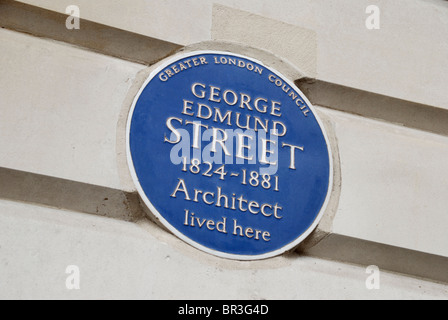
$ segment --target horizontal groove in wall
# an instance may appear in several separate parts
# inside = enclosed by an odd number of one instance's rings
[[[381,120],[407,127],[421,130],[442,135],[448,135],[448,110],[391,97],[340,85],[319,80],[305,78],[296,81],[296,84],[312,103],[312,104],[336,110],[350,113],[373,119]]]
[[[128,221],[135,221],[139,219],[144,215],[139,202],[139,198],[137,193],[130,193],[119,190],[73,181],[21,171],[14,170],[6,168],[0,168],[0,199],[29,203],[78,212],[91,214],[123,220]]]
[[[70,30],[66,28],[67,15],[18,2],[10,0],[0,0],[0,27],[28,34],[35,36],[63,42],[81,47],[96,52],[133,62],[142,64],[151,65],[177,51],[181,46],[172,43],[100,24],[91,21],[80,19],[80,30]]]
[[[346,236],[338,234],[331,234],[315,246],[300,253],[307,255],[321,258],[364,266],[377,266],[381,270],[398,273],[440,283],[448,284],[448,257],[435,255],[408,249]]]

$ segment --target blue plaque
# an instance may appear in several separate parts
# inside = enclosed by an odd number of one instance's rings
[[[310,102],[294,84],[276,71],[251,58],[230,53],[213,51],[198,51],[180,55],[163,62],[149,77],[134,100],[128,120],[127,133],[127,148],[130,170],[140,196],[153,214],[173,233],[196,248],[221,257],[242,260],[252,260],[269,258],[294,248],[314,230],[322,216],[328,201],[332,185],[332,157],[326,133]]]

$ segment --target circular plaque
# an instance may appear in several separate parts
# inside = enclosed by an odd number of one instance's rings
[[[296,86],[278,72],[254,59],[231,53],[214,51],[198,51],[179,55],[163,62],[151,74],[134,100],[129,116],[127,130],[127,146],[128,160],[132,176],[141,197],[150,210],[171,232],[196,248],[221,257],[242,260],[254,260],[272,257],[294,248],[314,230],[322,216],[328,202],[332,184],[332,157],[326,133],[310,102]]]

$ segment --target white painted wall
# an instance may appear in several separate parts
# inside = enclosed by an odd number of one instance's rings
[[[447,286],[383,272],[381,290],[371,292],[365,288],[365,266],[356,266],[294,255],[258,262],[245,263],[223,260],[200,253],[149,222],[130,223],[0,199],[0,298],[235,298],[246,299],[357,298],[406,299],[433,298],[448,299]],[[117,143],[124,102],[131,86],[142,66],[52,41],[1,29],[0,34],[0,114],[0,166],[126,191],[134,191],[123,172],[124,155]],[[315,57],[294,57],[294,49],[300,50],[299,36],[296,47],[271,48],[279,57],[285,57],[299,68],[312,60],[308,70],[324,80],[447,108],[447,92],[444,87],[448,80],[447,64],[448,8],[442,1],[378,1],[383,13],[381,31],[367,31],[364,27],[364,1],[291,1],[236,1],[220,0],[224,14],[238,8],[261,16],[250,16],[269,37],[263,26],[282,26],[282,30],[303,31],[316,41]],[[341,162],[341,197],[332,227],[333,232],[345,236],[447,257],[446,213],[448,138],[318,107],[337,138]],[[137,1],[123,11],[122,1],[109,1],[104,5],[97,1],[64,1],[30,0],[25,1],[62,12],[67,4],[80,4],[82,17],[170,41],[187,44],[209,39],[242,40],[236,29],[218,30],[223,18],[213,10],[211,1]],[[65,286],[65,268],[73,263],[81,269],[81,291],[68,291]],[[271,39],[263,40],[261,36],[253,45],[266,48]],[[417,23],[411,18],[417,14],[428,18]],[[285,41],[296,36],[284,31]],[[248,13],[239,12],[239,20]]]
[[[128,90],[141,66],[51,41],[46,41],[27,35],[0,29],[0,69],[4,75],[0,79],[0,133],[0,166],[19,170],[32,172],[102,186],[121,189],[122,185],[117,171],[116,130],[119,115]]]
[[[132,183],[123,178],[122,170],[127,170],[125,156],[117,147],[117,130],[124,130],[118,124],[127,92],[142,66],[78,49],[66,45],[8,31],[2,29],[0,47],[4,54],[0,58],[0,67],[7,76],[0,78],[0,87],[2,91],[0,126],[0,149],[0,166],[30,172],[127,191],[135,190]],[[448,191],[445,161],[448,157],[448,138],[329,110],[321,109],[334,128],[341,158],[342,181],[341,198],[332,231],[348,236],[448,257],[446,226],[448,222],[445,205]]]
[[[62,0],[58,1],[46,0],[19,0],[22,2],[37,5],[56,11],[64,13],[67,6],[75,4],[81,8],[81,17],[90,20],[138,33],[185,45],[212,39],[212,25],[220,22],[213,19],[213,4],[219,4],[242,10],[294,26],[309,29],[317,34],[316,74],[319,79],[403,99],[444,108],[448,108],[448,93],[445,85],[448,81],[448,66],[445,62],[448,54],[448,2],[441,0],[378,0],[373,3],[369,0],[238,0],[169,0],[165,1],[151,0],[134,0],[132,6],[123,7],[122,0]],[[381,30],[369,30],[365,27],[366,7],[372,4],[377,5],[381,11]],[[297,41],[297,35],[285,31],[281,39],[286,42],[293,42],[297,51],[302,50],[304,44]],[[258,31],[269,37],[273,31],[267,29]],[[225,21],[230,24],[243,22],[235,20]]]
[[[446,199],[448,192],[448,169],[445,164],[448,157],[448,137],[419,131],[326,109],[319,109],[332,121],[336,133],[341,161],[342,186],[338,210],[333,223],[333,232],[355,238],[448,257],[448,236],[446,229],[448,222]]]
[[[380,276],[380,290],[368,290],[365,285],[368,275],[365,268],[306,257],[293,256],[281,257],[266,261],[252,262],[235,262],[212,257],[196,250],[150,223],[136,224],[72,212],[32,206],[0,200],[0,299],[200,299],[398,299],[445,299],[448,294],[448,287],[384,272]],[[76,265],[80,272],[80,290],[67,290],[66,281],[70,274],[65,274],[68,265]]]

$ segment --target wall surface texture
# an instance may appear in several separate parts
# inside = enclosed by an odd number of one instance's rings
[[[421,299],[448,299],[448,213],[446,197],[448,193],[448,92],[445,87],[448,82],[448,3],[440,0],[374,1],[381,10],[381,29],[369,30],[365,27],[367,1],[210,0],[136,0],[129,4],[122,1],[48,0],[0,1],[0,201],[0,299]],[[331,137],[336,159],[334,192],[330,208],[315,233],[298,249],[276,258],[254,262],[230,261],[205,254],[191,247],[148,219],[129,174],[123,140],[127,115],[135,92],[151,65],[184,47],[242,48],[274,57],[292,71],[288,75],[311,100]],[[81,29],[67,32],[64,13],[69,4],[80,7]],[[381,287],[377,290],[368,290],[366,267],[377,265],[381,271]],[[80,270],[80,288],[71,290],[66,286],[68,265]]]

